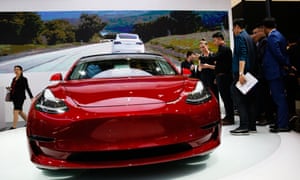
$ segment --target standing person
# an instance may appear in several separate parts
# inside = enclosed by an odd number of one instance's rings
[[[251,72],[256,58],[255,45],[252,39],[245,29],[245,22],[243,18],[238,18],[233,21],[234,45],[234,52],[232,64],[232,68],[234,79],[232,86],[232,90],[233,98],[238,109],[240,118],[240,123],[239,127],[229,132],[233,135],[247,135],[251,132],[256,132],[256,106],[257,106],[255,98],[256,94],[256,86],[251,89],[251,91],[244,95],[236,88],[235,84],[238,82],[243,85],[246,81],[244,74],[247,72]]]
[[[267,38],[262,24],[257,24],[255,28],[252,30],[252,34],[251,36],[253,39],[256,45],[257,60],[258,66],[258,73],[257,77],[259,81],[258,84],[258,95],[257,97],[259,102],[258,105],[258,111],[257,125],[263,126],[274,123],[274,115],[275,105],[273,101],[270,93],[270,89],[266,80],[263,75],[262,68],[263,58],[265,51],[265,50],[267,43]]]
[[[287,96],[287,100],[289,112],[289,120],[290,122],[298,118],[299,118],[296,112],[296,102],[298,83],[299,71],[300,65],[299,67],[300,61],[300,48],[299,39],[297,42],[297,39],[291,40],[290,39],[289,45],[287,50],[289,57],[291,67],[288,72],[285,82]]]
[[[195,65],[194,66],[193,62],[196,57],[195,53],[194,53],[190,51],[189,50],[186,54],[186,58],[181,64],[181,74],[187,76],[196,78],[197,76],[197,69]]]
[[[274,127],[271,127],[270,132],[289,132],[289,117],[288,106],[287,104],[284,83],[284,78],[286,75],[285,68],[290,66],[287,52],[286,47],[287,49],[287,42],[283,35],[276,29],[276,23],[275,18],[269,17],[263,20],[264,31],[267,36],[267,44],[263,60],[263,69],[265,77],[268,82],[273,100],[276,105],[277,109],[277,121]]]
[[[217,98],[218,98],[218,91],[215,80],[215,72],[214,74],[215,62],[210,58],[213,56],[213,52],[212,52],[209,50],[207,41],[204,39],[202,39],[199,44],[199,46],[201,53],[199,56],[199,68],[198,68],[200,75],[200,80],[203,82],[204,86],[209,87]]]
[[[10,87],[7,87],[8,91],[9,89],[11,93],[11,99],[13,103],[14,108],[13,113],[13,124],[11,128],[9,129],[15,129],[17,125],[19,114],[26,122],[27,120],[27,116],[23,110],[23,105],[24,101],[26,98],[25,92],[26,90],[32,100],[33,96],[29,87],[28,83],[27,78],[23,76],[23,69],[20,65],[16,65],[15,67],[14,65],[14,70],[15,76],[12,81]]]
[[[212,56],[212,61],[216,62],[215,63],[215,68],[216,82],[218,90],[223,101],[224,106],[225,110],[225,116],[222,120],[222,124],[225,125],[230,125],[234,124],[234,112],[233,103],[231,95],[231,90],[230,92],[232,81],[233,83],[232,72],[232,51],[230,47],[226,46],[223,34],[220,32],[216,32],[216,33],[212,35],[213,41],[216,46],[218,46],[218,50],[214,56]]]

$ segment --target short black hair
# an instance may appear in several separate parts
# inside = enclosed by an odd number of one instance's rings
[[[260,22],[256,23],[253,27],[253,29],[258,28],[263,28],[263,22]]]
[[[191,55],[195,53],[191,51],[187,51],[186,56],[187,57],[191,56]]]
[[[212,37],[213,38],[222,38],[220,39],[224,40],[224,37],[222,33],[221,32],[217,32],[213,34]]]
[[[270,29],[275,28],[277,27],[276,20],[274,17],[268,17],[264,18],[263,22],[263,26],[267,28],[272,28]]]
[[[233,26],[234,26],[238,25],[240,28],[244,29],[246,25],[244,18],[237,18],[233,20]]]
[[[23,67],[20,65],[15,65],[14,68],[18,68],[22,71],[23,71]]]

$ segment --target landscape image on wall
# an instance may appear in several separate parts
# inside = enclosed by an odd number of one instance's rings
[[[182,61],[187,51],[199,51],[199,41],[204,38],[209,42],[209,47],[213,50],[217,50],[212,43],[212,34],[220,30],[225,35],[225,40],[229,45],[228,24],[228,11],[161,11],[155,10],[149,11],[131,10],[129,11],[65,11],[25,12],[0,12],[0,63],[2,59],[6,60],[10,57],[27,52],[27,54],[72,47],[81,46],[89,44],[107,42],[113,40],[117,33],[131,33],[138,34],[145,45],[145,51],[151,52],[155,52],[168,55]]]

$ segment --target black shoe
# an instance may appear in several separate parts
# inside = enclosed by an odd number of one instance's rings
[[[291,122],[297,119],[299,119],[299,116],[295,115],[294,115],[290,117],[289,122]]]
[[[226,126],[229,125],[234,125],[234,121],[232,121],[224,120],[223,122],[222,120],[222,125]]]
[[[17,128],[11,127],[7,130],[12,130]]]
[[[234,123],[234,119],[232,118],[223,118],[222,121],[222,125],[233,125]]]
[[[255,124],[259,126],[264,126],[269,124],[271,123],[267,120],[265,119],[261,119],[263,120],[260,120]]]
[[[249,130],[247,129],[242,129],[239,128],[232,130],[229,132],[233,135],[249,135]]]
[[[274,133],[285,132],[290,132],[290,128],[272,128],[271,127],[270,132]]]
[[[268,127],[271,129],[277,129],[278,127],[276,126],[278,125],[272,124]]]

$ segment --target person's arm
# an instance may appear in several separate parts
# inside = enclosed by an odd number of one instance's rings
[[[239,82],[242,84],[246,83],[246,80],[244,76],[245,62],[246,61],[239,61]]]
[[[246,61],[247,55],[248,57],[248,52],[246,40],[240,36],[239,41],[239,46],[240,44],[239,49],[240,53],[239,62],[239,81],[242,85],[243,84],[247,81],[246,80],[244,76]]]
[[[290,66],[289,60],[287,58],[283,53],[280,47],[280,42],[278,41],[280,41],[278,37],[272,34],[271,34],[268,39],[268,43],[270,43],[271,44],[270,49],[270,50],[274,56],[277,60],[280,65],[285,66]]]
[[[201,68],[204,69],[210,69],[214,70],[215,69],[215,65],[211,65],[207,63],[203,63],[205,64],[201,64]]]
[[[25,83],[25,87],[30,97],[31,100],[33,97],[32,93],[29,87],[28,82],[26,78],[24,78]]]

